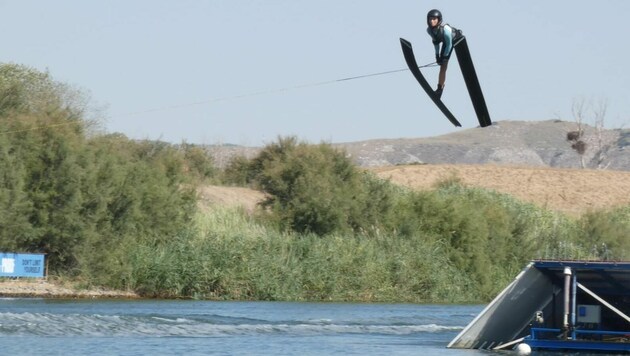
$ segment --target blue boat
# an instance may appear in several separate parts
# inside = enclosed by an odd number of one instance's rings
[[[528,350],[544,350],[630,353],[630,262],[536,260],[531,262],[462,332],[449,343],[448,348],[506,350],[517,348],[524,353]]]

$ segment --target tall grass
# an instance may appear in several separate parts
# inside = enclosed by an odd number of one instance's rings
[[[324,236],[282,231],[237,209],[217,207],[197,216],[190,228],[158,245],[139,243],[127,247],[128,266],[120,276],[114,274],[111,280],[125,280],[126,286],[146,296],[175,298],[182,297],[241,300],[342,301],[434,303],[454,303],[487,301],[508,284],[528,260],[538,258],[596,258],[585,238],[584,221],[571,219],[494,192],[452,185],[413,199],[426,199],[436,211],[436,221],[430,216],[415,216],[421,222],[403,234],[399,231],[372,231],[368,234],[332,234]],[[474,248],[456,246],[457,242],[444,237],[444,231],[452,231],[454,226],[460,230],[457,235],[469,244],[480,244]],[[621,210],[614,217],[625,216]],[[444,201],[443,205],[435,205],[435,201]],[[399,208],[411,208],[403,203]],[[447,218],[452,212],[456,217]]]
[[[218,299],[347,301],[454,302],[478,300],[475,290],[463,274],[451,267],[445,259],[440,246],[423,242],[421,237],[414,239],[397,239],[392,236],[367,237],[330,235],[325,238],[314,235],[301,235],[293,233],[282,233],[259,224],[238,210],[219,208],[197,217],[196,228],[157,249],[139,245],[132,249],[133,288],[145,295],[157,297],[192,297]]]

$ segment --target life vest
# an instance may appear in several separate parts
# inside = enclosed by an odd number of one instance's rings
[[[427,27],[427,32],[431,37],[434,45],[444,42],[444,38],[445,34],[444,31],[444,27],[447,26],[451,28],[453,39],[452,37],[453,43],[462,36],[462,31],[453,27],[446,23],[438,25],[436,28]]]

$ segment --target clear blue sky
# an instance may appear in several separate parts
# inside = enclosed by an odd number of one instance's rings
[[[558,118],[572,121],[571,108],[574,99],[608,100],[607,128],[630,127],[630,90],[628,24],[630,1],[540,0],[516,1],[307,0],[123,0],[95,1],[73,0],[0,0],[0,61],[17,63],[49,71],[55,79],[87,90],[97,106],[105,106],[104,123],[108,132],[121,132],[130,137],[205,144],[226,143],[256,146],[274,141],[280,135],[294,135],[311,142],[346,142],[380,138],[425,137],[459,131],[446,120],[422,91],[408,71],[326,85],[279,91],[287,88],[379,72],[406,68],[399,46],[399,36],[412,41],[419,64],[434,61],[433,47],[425,31],[427,10],[439,7],[447,22],[465,32],[492,120],[544,120]],[[478,124],[457,65],[453,57],[443,99],[466,129]],[[431,82],[437,82],[437,69],[425,70]],[[239,97],[263,91],[268,94]]]

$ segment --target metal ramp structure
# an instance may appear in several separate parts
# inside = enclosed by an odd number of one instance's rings
[[[556,261],[541,260],[532,262],[458,335],[449,343],[448,348],[485,349],[493,350],[514,348],[519,343],[528,344],[532,349],[549,350],[581,350],[630,352],[630,262]]]

